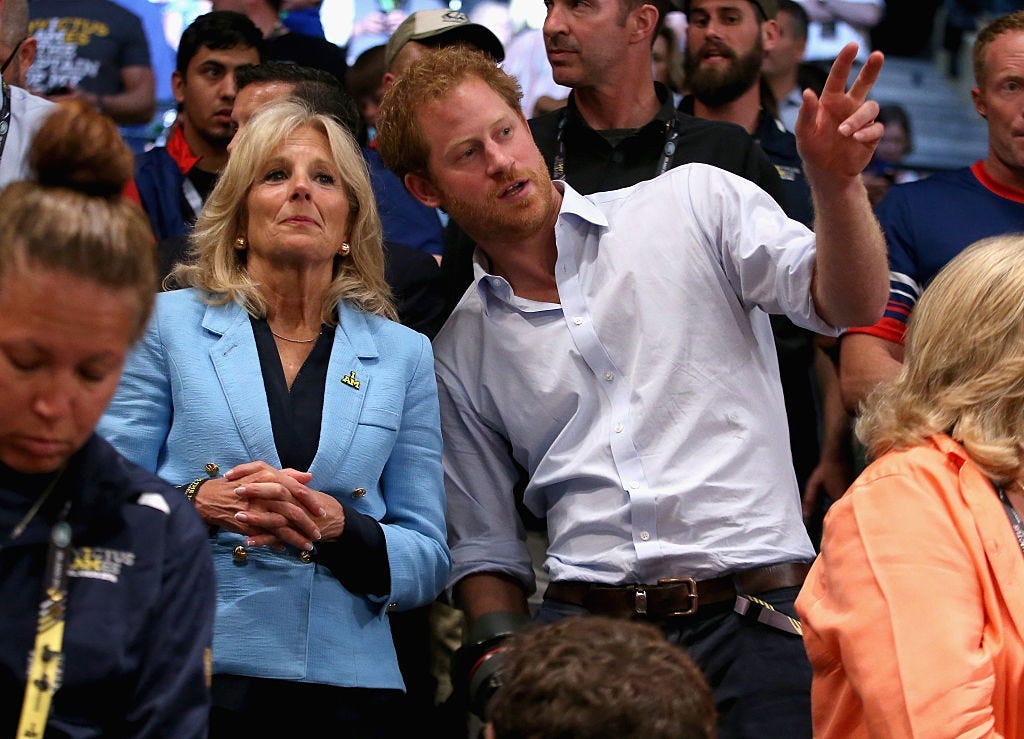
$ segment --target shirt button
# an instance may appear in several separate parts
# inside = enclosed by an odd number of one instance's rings
[[[610,371],[608,371],[604,373],[604,378],[605,380],[610,382],[614,380],[614,373]]]
[[[647,531],[643,531],[640,533],[640,537],[642,541],[648,541],[650,538],[650,533]]]
[[[633,481],[629,483],[629,489],[634,491],[639,489],[641,484],[637,481]]]
[[[578,316],[577,316],[572,319],[574,324],[578,326],[582,325],[583,323],[583,318]]]
[[[623,424],[619,423],[616,423],[614,427],[614,431],[617,433],[621,433],[623,430]]]

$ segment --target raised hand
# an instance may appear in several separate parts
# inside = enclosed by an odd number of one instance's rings
[[[811,185],[820,184],[823,178],[834,178],[848,180],[858,177],[867,165],[883,132],[883,125],[875,120],[878,112],[878,103],[866,98],[879,75],[883,64],[883,55],[879,51],[872,52],[848,91],[845,86],[858,50],[857,44],[851,43],[844,47],[834,61],[820,97],[809,90],[803,92],[803,103],[794,128],[798,149]]]

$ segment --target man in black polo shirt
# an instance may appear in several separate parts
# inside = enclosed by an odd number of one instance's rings
[[[684,0],[688,19],[684,67],[689,93],[680,103],[679,110],[704,119],[733,122],[741,126],[758,142],[768,158],[776,167],[783,181],[784,206],[788,215],[812,227],[813,216],[809,187],[804,176],[795,137],[778,119],[776,102],[761,72],[765,52],[774,48],[779,38],[778,7],[776,0],[753,0],[737,2],[733,0]]]
[[[650,48],[667,7],[665,0],[642,3],[638,0],[598,0],[585,6],[569,0],[551,0],[544,28],[546,48],[555,81],[572,89],[566,107],[531,119],[530,125],[535,141],[555,176],[564,179],[582,194],[618,189],[656,176],[669,168],[692,162],[711,164],[740,175],[758,184],[779,201],[782,193],[776,173],[752,139],[736,126],[701,120],[674,111],[669,90],[653,80]]]

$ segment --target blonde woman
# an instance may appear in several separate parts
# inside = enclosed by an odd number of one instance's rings
[[[1022,736],[1024,725],[1024,492],[1024,234],[979,241],[947,264],[924,293],[911,318],[905,360],[898,378],[873,390],[856,428],[873,461],[826,517],[821,552],[796,603],[814,672],[812,697],[815,737],[943,737]]]
[[[431,348],[427,338],[397,323],[384,277],[380,227],[364,163],[354,142],[334,121],[293,102],[280,102],[259,112],[237,137],[231,157],[196,224],[192,259],[169,277],[184,289],[162,293],[139,349],[133,353],[101,429],[125,455],[181,486],[207,524],[218,585],[218,607],[214,639],[212,736],[259,735],[286,709],[291,715],[313,717],[346,737],[387,736],[401,707],[402,680],[386,613],[431,603],[443,587],[450,563],[446,545],[438,412]]]

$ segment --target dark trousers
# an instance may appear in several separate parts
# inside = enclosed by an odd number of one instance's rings
[[[214,674],[212,684],[213,705],[210,716],[209,739],[279,737],[282,721],[293,721],[296,736],[310,735],[320,727],[328,727],[328,735],[357,739],[394,739],[416,735],[409,733],[412,727],[404,725],[405,695],[399,690],[348,688],[300,682]]]
[[[810,697],[812,671],[801,638],[749,620],[732,611],[732,602],[700,608],[696,614],[659,622],[669,641],[683,646],[701,669],[710,684],[718,713],[719,739],[803,739],[812,737]],[[543,623],[586,612],[582,607],[546,599],[533,620]],[[757,598],[772,604],[779,611],[795,617],[794,602],[800,587],[790,587],[758,594]]]

